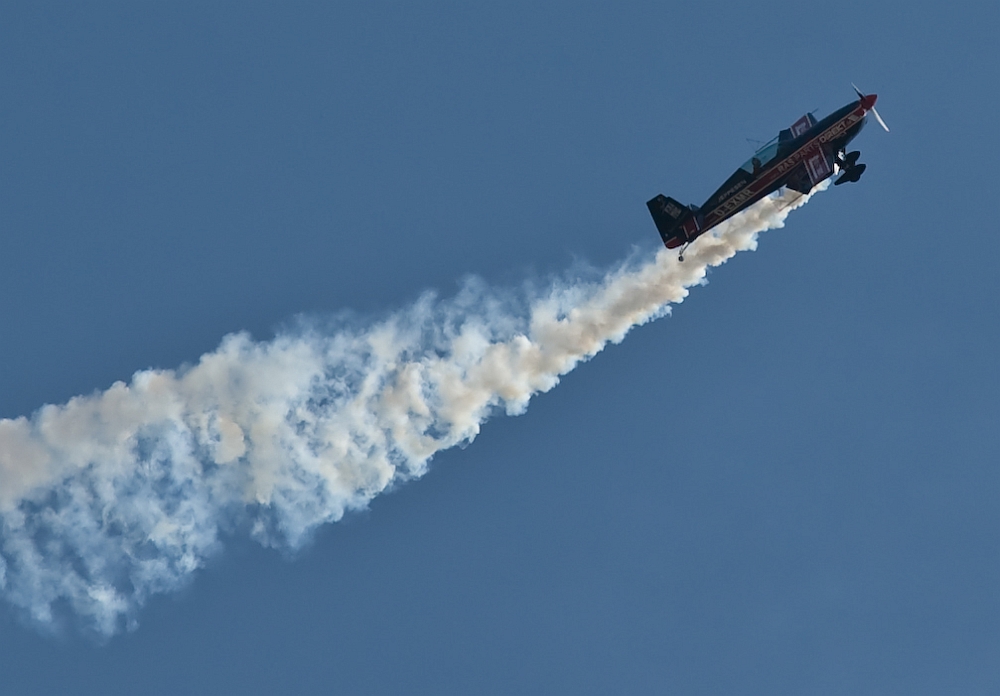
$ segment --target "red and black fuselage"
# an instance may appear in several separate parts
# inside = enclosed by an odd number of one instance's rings
[[[661,194],[646,203],[666,248],[675,248],[687,244],[722,222],[783,187],[805,193],[835,173],[835,164],[847,169],[848,181],[857,181],[865,165],[856,165],[856,156],[845,161],[844,156],[847,145],[865,125],[867,114],[874,105],[878,95],[871,94],[862,97],[817,122],[809,113],[797,121],[791,128],[781,131],[777,139],[759,150],[754,157],[732,175],[701,207],[685,206]]]

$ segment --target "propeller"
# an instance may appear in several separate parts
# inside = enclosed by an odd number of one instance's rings
[[[877,111],[874,106],[871,109],[872,114],[874,115],[877,121],[886,132],[889,132],[889,128],[881,117]]]
[[[874,103],[877,96],[875,95],[866,95],[861,92],[853,82],[852,84],[853,89],[862,101],[870,100],[870,104],[866,107],[875,117],[877,121],[886,132],[889,132],[889,128],[874,107]]]

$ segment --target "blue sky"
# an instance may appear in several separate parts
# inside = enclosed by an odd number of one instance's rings
[[[127,379],[137,370],[191,364],[235,330],[266,340],[301,313],[320,318],[351,309],[361,322],[407,306],[428,288],[449,297],[469,274],[504,288],[587,264],[603,269],[632,254],[652,256],[660,244],[643,202],[658,193],[700,203],[762,141],[814,108],[820,117],[853,99],[850,82],[877,94],[890,135],[870,124],[855,142],[869,168],[860,183],[824,192],[710,277],[668,318],[648,324],[571,373],[517,418],[493,417],[473,444],[436,455],[429,473],[324,528],[297,554],[263,549],[238,530],[182,591],[154,597],[138,615],[139,628],[100,642],[73,628],[51,637],[7,604],[0,612],[0,675],[5,693],[692,693],[994,693],[1000,685],[998,411],[997,224],[990,208],[997,147],[997,5],[912,3],[906,11],[864,3],[534,4],[297,4],[292,8],[246,3],[99,4],[4,3],[0,42],[0,213],[6,250],[0,257],[0,416],[11,419]]]

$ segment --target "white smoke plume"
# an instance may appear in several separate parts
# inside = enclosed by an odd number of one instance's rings
[[[597,281],[556,283],[524,301],[519,310],[505,295],[471,284],[449,302],[427,298],[371,326],[330,331],[306,330],[259,343],[242,334],[227,336],[218,349],[183,370],[144,370],[102,392],[43,407],[30,417],[0,420],[0,589],[8,601],[44,628],[66,614],[103,636],[134,626],[137,610],[151,594],[178,589],[220,547],[220,532],[242,522],[261,543],[287,549],[299,548],[318,525],[339,520],[347,511],[359,509],[393,484],[422,476],[436,451],[473,440],[485,419],[493,412],[522,413],[532,395],[552,389],[562,376],[637,326],[664,315],[706,277],[706,270],[755,245],[758,232],[781,226],[789,211],[809,199],[788,191],[765,200],[699,239],[679,264],[676,252],[661,251],[646,263],[623,265]]]

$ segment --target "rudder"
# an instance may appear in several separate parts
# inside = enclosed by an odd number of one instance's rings
[[[677,201],[661,194],[646,202],[647,206],[663,242],[669,249],[676,245],[670,243],[676,241],[678,225],[688,209]]]

